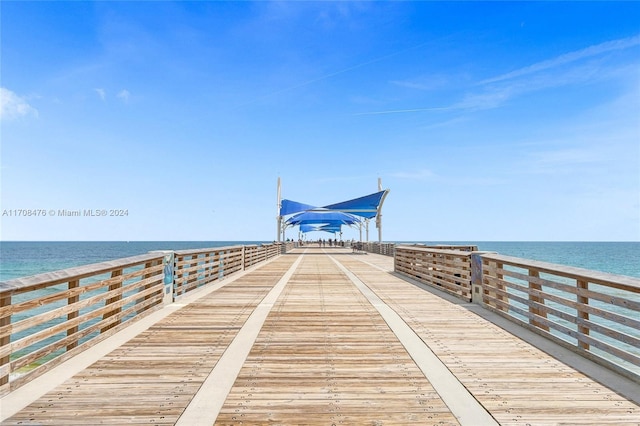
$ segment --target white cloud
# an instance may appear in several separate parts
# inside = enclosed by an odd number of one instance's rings
[[[453,77],[448,75],[435,74],[420,77],[414,80],[393,80],[389,82],[393,85],[409,89],[424,91],[432,91],[450,87],[453,80],[459,82],[462,77],[458,76]]]
[[[541,68],[534,75],[534,71],[527,72],[527,79],[517,79],[514,73],[513,78],[506,78],[498,80],[494,79],[497,83],[493,84],[486,84],[483,92],[467,94],[463,100],[452,107],[456,109],[479,110],[497,108],[514,98],[530,93],[560,87],[585,84],[612,79],[621,80],[634,78],[636,68],[628,65],[609,66],[596,60],[588,61],[584,64],[578,64],[551,72],[546,68]],[[525,75],[524,73],[517,76]]]
[[[38,111],[30,105],[28,103],[24,98],[19,96],[10,90],[2,87],[0,89],[0,118],[3,120],[11,120],[26,116],[32,115],[36,117],[38,116]]]
[[[640,46],[640,35],[602,43],[564,54],[494,77],[478,82],[476,86],[484,86],[479,90],[467,93],[462,100],[452,105],[440,107],[386,110],[364,112],[353,115],[368,115],[397,114],[454,110],[482,110],[498,108],[513,98],[532,92],[563,86],[589,83],[600,80],[613,79],[636,78],[637,68],[636,63],[611,65],[598,56],[617,51]],[[424,78],[420,81],[391,81],[395,86],[419,90],[430,90],[447,82],[442,77],[432,76],[433,87],[429,79]]]
[[[104,89],[100,88],[94,88],[95,92],[97,93],[100,98],[100,99],[104,101],[106,98],[106,92]]]
[[[117,97],[121,99],[122,101],[126,103],[129,101],[130,97],[130,93],[128,90],[124,89],[117,94]]]
[[[621,50],[640,45],[640,35],[637,36],[605,42],[576,51],[567,53],[548,60],[542,61],[499,76],[484,80],[479,84],[486,84],[506,80],[525,75],[535,73],[587,58],[617,50]]]
[[[469,94],[460,102],[453,107],[456,109],[481,110],[496,108],[512,97],[517,91],[512,88],[501,88],[499,89],[478,94]]]
[[[394,114],[398,114],[420,112],[444,111],[454,109],[458,107],[441,107],[425,108],[409,109],[387,110],[377,111],[373,111],[358,113],[354,113],[353,116],[375,115]]]

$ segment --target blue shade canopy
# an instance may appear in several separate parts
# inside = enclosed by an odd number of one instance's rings
[[[359,222],[359,219],[349,214],[340,212],[326,211],[308,211],[294,215],[285,222],[290,225],[313,224],[335,224],[340,225],[344,224],[349,225]]]
[[[384,190],[375,193],[340,203],[333,204],[325,206],[324,208],[332,210],[336,210],[367,218],[372,218],[376,216],[378,212],[378,208],[381,204],[388,190]]]
[[[309,232],[316,231],[320,230],[318,225],[304,224],[302,225],[300,225],[300,231],[304,233]]]
[[[306,224],[308,225],[300,225],[300,231],[304,233],[309,232],[315,231],[336,232],[341,232],[341,225],[320,224],[314,225]]]
[[[287,216],[292,214],[314,209],[317,207],[297,202],[290,200],[284,199],[281,201],[280,212],[280,216]]]
[[[383,202],[385,197],[389,190],[384,190],[369,195],[319,208],[311,205],[285,199],[281,200],[279,213],[281,218],[289,216],[284,223],[289,226],[299,226],[301,232],[321,231],[332,232],[340,232],[345,224],[348,226],[361,224],[364,219],[370,219],[376,217]]]
[[[318,230],[328,232],[334,233],[335,232],[341,232],[341,225],[323,225],[325,226],[321,226]]]

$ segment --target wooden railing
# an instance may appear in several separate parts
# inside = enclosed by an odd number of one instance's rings
[[[640,378],[640,279],[624,276],[494,254],[481,254],[481,272],[474,277],[474,287],[479,286],[478,292],[484,305],[492,310],[590,358],[604,363],[622,373],[631,372],[635,379]]]
[[[429,249],[452,250],[468,252],[472,252],[478,250],[477,246],[473,245],[430,245],[418,244],[414,244],[409,247],[425,248]],[[402,245],[405,246],[407,245]]]
[[[222,247],[209,249],[176,251],[174,265],[175,265],[174,278],[174,296],[177,298],[197,288],[208,284],[240,270],[244,269],[243,258],[244,246],[234,246],[232,247]]]
[[[169,303],[196,289],[279,255],[289,249],[286,245],[276,243],[259,246],[239,246],[177,251],[162,251],[1,282],[0,287],[0,396],[10,392],[50,369],[159,308],[165,303]]]
[[[425,246],[396,246],[395,251],[395,258],[394,267],[395,271],[425,284],[430,285],[467,300],[471,302],[471,251],[466,251],[467,246],[461,247],[465,250],[453,250],[454,246],[448,246],[449,249],[433,248]]]
[[[280,249],[280,253],[283,254],[284,254],[296,248],[297,245],[298,244],[293,241],[286,241],[288,242],[281,243]]]
[[[250,246],[245,246],[244,267],[247,268],[260,262],[264,261],[268,259],[269,251],[265,246],[259,246],[254,245]]]
[[[362,242],[354,242],[355,249],[373,253],[391,256],[395,256],[396,243],[363,242]],[[479,249],[474,245],[440,245],[432,246],[434,245],[414,244],[409,245],[405,244],[400,245],[403,247],[425,248],[432,249],[455,250],[464,251],[476,251]]]
[[[372,253],[390,256],[394,256],[395,244],[393,243],[366,242],[365,242],[355,242],[354,245],[355,249]]]
[[[163,254],[147,254],[22,278],[0,283],[0,394],[4,394],[48,370],[124,327],[161,304],[163,299]],[[10,382],[10,376],[16,373],[20,375]]]
[[[417,246],[397,246],[394,264],[395,271],[423,283],[461,298],[481,305],[552,340],[635,380],[640,382],[640,279],[490,253],[474,251],[450,250]]]

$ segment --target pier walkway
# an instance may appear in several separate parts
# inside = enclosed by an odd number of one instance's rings
[[[420,424],[511,425],[590,424],[640,424],[639,385],[593,365],[579,357],[574,368],[571,353],[542,342],[544,351],[525,340],[542,338],[522,330],[515,335],[484,309],[423,288],[393,273],[393,257],[351,253],[351,249],[313,247],[300,248],[207,287],[157,311],[2,398],[2,424],[170,424],[193,425],[224,424]],[[597,381],[586,375],[593,370]]]

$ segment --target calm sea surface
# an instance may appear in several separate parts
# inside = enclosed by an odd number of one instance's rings
[[[505,255],[577,267],[627,276],[640,277],[640,242],[455,242],[455,244],[466,245],[476,245],[480,251],[490,251]],[[451,242],[423,242],[427,244],[451,244]]]
[[[259,241],[249,241],[159,242],[0,242],[0,281],[83,265],[143,254],[153,250],[177,250],[267,243]],[[491,251],[506,255],[578,267],[640,278],[640,242],[472,242],[419,241],[431,245],[441,244],[476,245],[481,251]]]
[[[164,242],[160,241],[146,242],[134,241],[136,242],[0,242],[0,281],[73,267],[95,263],[147,253],[154,250],[181,250],[242,245],[262,244],[267,242],[255,241],[244,241]]]

